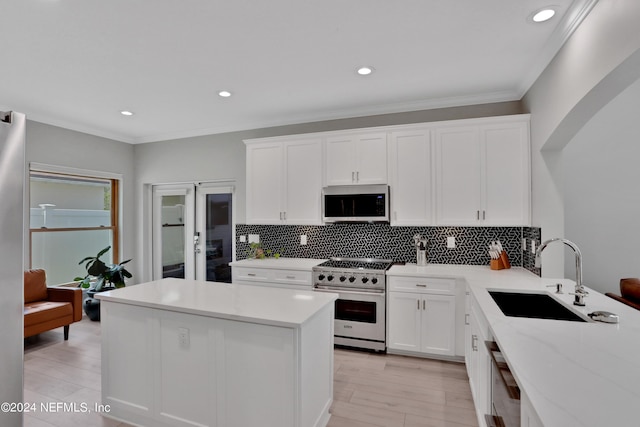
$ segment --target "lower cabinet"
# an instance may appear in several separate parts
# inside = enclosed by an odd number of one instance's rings
[[[418,277],[390,277],[388,297],[388,349],[407,352],[449,356],[455,356],[455,333],[456,319],[455,280],[450,280],[443,288],[441,279],[430,288],[429,283],[430,279]],[[413,292],[406,291],[413,288],[418,290]]]
[[[243,267],[232,266],[232,282],[236,284],[255,285],[277,287],[281,287],[291,289],[312,290],[312,273],[310,269],[307,271],[300,270],[278,269]]]
[[[469,378],[469,382],[480,427],[486,427],[485,414],[491,414],[491,357],[487,348],[484,342],[493,340],[487,322],[472,296],[468,294],[467,315],[468,323],[466,327],[465,361]]]
[[[101,305],[102,315],[102,403],[110,407],[109,416],[131,424],[161,427],[243,427],[248,426],[321,427],[327,424],[333,393],[333,306],[324,309],[299,327],[284,327],[215,318],[205,316],[103,301]]]

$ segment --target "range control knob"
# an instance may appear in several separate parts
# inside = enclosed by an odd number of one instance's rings
[[[352,277],[349,277],[349,282],[353,283],[355,281],[355,277],[354,276],[350,276]]]
[[[366,277],[363,277],[362,279],[362,283],[366,283],[370,280]]]
[[[325,275],[323,274],[321,274],[318,276],[318,281],[319,279],[321,281],[325,279]]]
[[[334,277],[333,275],[329,275],[327,278],[328,281],[332,281]]]
[[[376,284],[378,281],[378,279],[376,278],[372,278],[371,281],[372,284]]]
[[[346,277],[344,276],[342,276],[339,278],[340,282],[344,282],[346,279]]]

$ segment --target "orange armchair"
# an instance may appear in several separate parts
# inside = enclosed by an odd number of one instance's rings
[[[78,288],[47,288],[46,283],[46,272],[41,269],[24,271],[24,338],[29,337],[59,327],[64,327],[64,340],[68,340],[69,332],[69,324],[82,320],[82,291]]]
[[[606,293],[606,295],[616,300],[634,308],[640,311],[640,279],[636,278],[626,278],[620,280],[620,288],[621,296],[611,293]]]

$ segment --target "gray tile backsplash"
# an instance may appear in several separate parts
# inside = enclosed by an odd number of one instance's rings
[[[239,241],[239,235],[258,234],[263,247],[279,253],[285,257],[314,258],[345,257],[365,257],[391,259],[395,261],[416,262],[412,236],[419,233],[428,239],[428,263],[480,265],[488,265],[490,259],[487,253],[489,241],[500,240],[508,253],[512,266],[523,266],[532,271],[533,258],[522,251],[522,237],[540,239],[540,229],[527,227],[394,227],[387,224],[333,224],[322,226],[258,225],[237,224],[236,229],[236,259],[245,259],[250,245]],[[456,237],[456,248],[447,248],[447,237]],[[300,235],[307,235],[307,245],[300,245]]]

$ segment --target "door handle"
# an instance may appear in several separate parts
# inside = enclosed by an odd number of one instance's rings
[[[417,299],[417,309],[420,310],[420,301],[421,300]]]
[[[426,310],[426,300],[423,300],[422,302],[423,310]]]
[[[352,171],[352,182],[355,182],[355,173],[356,172]]]
[[[465,314],[465,325],[469,325],[470,324],[469,321],[469,314]]]

